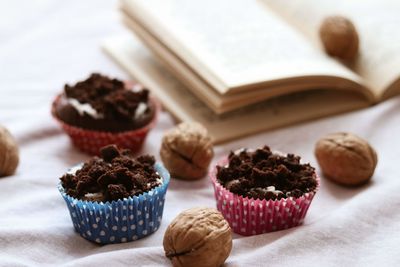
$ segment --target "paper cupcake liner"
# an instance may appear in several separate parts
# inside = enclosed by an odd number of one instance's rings
[[[217,171],[215,166],[210,174],[212,182],[214,186],[217,208],[223,215],[235,233],[246,236],[259,234],[286,229],[299,225],[302,223],[314,196],[319,186],[319,179],[316,175],[318,185],[315,191],[307,193],[298,198],[289,197],[278,200],[263,200],[245,197],[232,193],[221,185],[217,180],[216,175]],[[217,165],[222,166],[228,164],[228,159],[225,158],[219,161]]]
[[[56,105],[62,95],[58,95],[53,102],[52,107],[52,116],[56,119],[63,129],[70,137],[73,144],[82,151],[91,155],[98,155],[101,147],[111,144],[115,144],[119,147],[124,148],[129,148],[131,151],[136,152],[140,150],[149,131],[153,128],[157,121],[157,118],[161,108],[159,102],[153,97],[150,98],[155,107],[155,112],[153,118],[148,124],[141,128],[130,131],[119,132],[117,133],[113,132],[97,131],[85,129],[75,126],[66,123],[57,117],[55,109]]]
[[[127,242],[136,240],[142,238],[151,234],[159,228],[162,218],[165,199],[167,189],[170,179],[170,173],[159,163],[155,163],[155,169],[163,179],[163,183],[150,191],[140,195],[127,198],[121,200],[103,203],[103,202],[82,201],[67,195],[64,190],[61,184],[57,186],[68,207],[74,228],[82,237],[90,241],[100,244],[106,244]]]

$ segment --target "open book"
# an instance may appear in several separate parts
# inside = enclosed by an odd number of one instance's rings
[[[224,141],[255,132],[313,118],[367,106],[394,95],[400,92],[400,33],[396,30],[400,22],[400,4],[394,1],[321,1],[217,0],[188,1],[180,0],[122,0],[123,21],[153,53],[149,52],[134,36],[108,40],[105,45],[105,50],[137,79],[160,96],[166,108],[180,120],[197,120],[206,125],[217,142]],[[354,65],[349,67],[325,54],[318,40],[318,27],[325,15],[343,14],[351,19],[356,26],[360,37],[360,53]]]

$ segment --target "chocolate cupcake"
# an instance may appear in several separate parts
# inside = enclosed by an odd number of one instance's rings
[[[149,95],[149,91],[138,84],[129,83],[98,74],[92,74],[88,79],[79,82],[74,85],[65,85],[63,93],[59,95],[53,103],[52,112],[53,116],[57,119],[63,128],[70,136],[74,144],[82,150],[91,154],[98,154],[100,147],[111,143],[115,143],[120,146],[136,151],[140,148],[148,132],[155,123],[159,106],[158,102]]]
[[[131,241],[147,236],[157,230],[161,221],[166,191],[169,183],[169,172],[160,164],[155,162],[154,157],[149,155],[140,156],[135,158],[130,150],[126,149],[120,150],[114,144],[101,149],[101,157],[95,157],[84,163],[73,168],[60,178],[59,190],[67,204],[75,230],[83,237],[91,241],[102,244],[115,243]]]
[[[283,155],[278,153],[273,153],[268,146],[256,150],[242,149],[231,153],[227,158],[223,158],[211,173],[211,178],[214,185],[218,208],[230,224],[234,232],[244,235],[251,235],[289,228],[301,224],[305,216],[309,206],[318,188],[319,180],[313,167],[308,164],[301,164],[300,157],[292,154]]]

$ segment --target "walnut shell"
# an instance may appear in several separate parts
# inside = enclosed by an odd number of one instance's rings
[[[324,46],[326,53],[332,56],[337,57],[344,60],[353,60],[356,56],[358,52],[359,44],[359,39],[357,31],[355,27],[351,21],[344,17],[340,16],[332,16],[325,18],[321,25],[319,30],[320,38]]]
[[[165,254],[172,262],[173,266],[178,267],[185,266],[198,267],[213,267],[221,266],[225,261],[229,255],[232,248],[232,237],[229,225],[220,212],[212,208],[203,208],[199,207],[186,210],[178,215],[171,223],[168,227],[165,233],[163,243]]]
[[[4,127],[0,125],[0,177],[12,175],[15,171],[18,165],[19,161],[19,151],[18,146],[15,140],[9,131]]]
[[[377,155],[374,149],[370,146],[368,142],[361,138],[351,133],[332,133],[322,138],[316,143],[315,154],[318,162],[324,175],[325,176],[333,181],[343,185],[352,186],[359,185],[367,182],[373,175],[377,162]]]
[[[164,134],[160,151],[161,158],[165,166],[174,177],[191,180],[204,177],[208,170],[208,168],[214,154],[212,144],[212,140],[207,131],[200,123],[182,123]]]

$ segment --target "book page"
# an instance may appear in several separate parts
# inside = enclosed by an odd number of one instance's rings
[[[209,85],[183,62],[171,51],[156,39],[125,12],[123,12],[123,23],[135,33],[138,38],[145,43],[148,48],[154,53],[169,71],[183,83],[204,103],[216,113],[220,114],[274,97],[285,94],[307,90],[319,89],[323,88],[341,90],[350,90],[359,91],[367,96],[369,100],[373,97],[362,87],[358,84],[351,81],[338,77],[322,77],[312,76],[297,78],[289,78],[285,81],[281,80],[270,84],[267,83],[259,90],[242,91],[234,94],[228,94],[222,95],[213,90]]]
[[[318,32],[320,24],[325,16],[334,15],[342,15],[347,17],[356,25],[360,40],[360,48],[359,55],[352,69],[363,78],[376,95],[384,98],[395,93],[394,91],[400,92],[398,79],[400,78],[400,1],[390,0],[337,0],[333,1],[329,0],[322,0],[318,1],[308,0],[282,0],[278,1],[270,0],[262,0],[270,8],[276,11],[281,16],[287,20],[293,27],[298,29],[302,32],[317,46],[323,51],[319,38]]]
[[[140,41],[132,36],[123,36],[107,40],[104,44],[105,51],[132,76],[144,85],[161,100],[165,108],[171,112],[179,121],[197,121],[203,124],[209,131],[213,138],[215,143],[225,142],[239,137],[274,128],[298,122],[367,106],[368,104],[360,94],[348,92],[344,93],[323,90],[303,93],[299,93],[272,99],[264,102],[221,115],[217,115],[195,96],[181,83],[165,69],[162,65]]]
[[[302,77],[310,75],[333,76],[343,77],[361,83],[359,77],[321,52],[315,49],[304,36],[278,17],[275,13],[270,11],[260,2],[256,0],[209,0],[197,1],[175,0],[122,0],[123,8],[145,28],[172,51],[213,88],[221,94],[226,94],[234,90],[269,81],[291,77]]]

